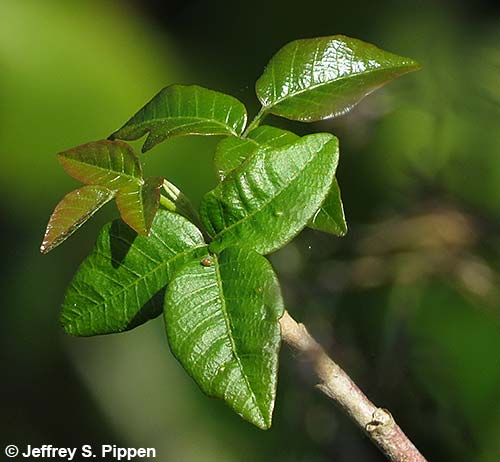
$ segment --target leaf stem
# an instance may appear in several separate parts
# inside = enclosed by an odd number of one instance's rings
[[[176,212],[177,210],[177,208],[173,202],[169,200],[169,199],[161,194],[160,195],[160,203],[163,207],[172,212]]]
[[[247,127],[242,135],[242,138],[246,138],[247,136],[251,131],[259,126],[262,120],[267,114],[267,108],[261,107],[261,108],[255,117],[252,121]]]
[[[333,361],[309,333],[303,324],[297,323],[286,311],[280,321],[283,341],[289,345],[292,349],[302,354],[312,365],[314,371],[320,382],[316,387],[330,398],[337,402],[348,415],[368,436],[375,445],[386,455],[390,462],[427,462],[424,457],[407,437],[396,423],[388,410],[375,406],[358,387],[341,367]]]
[[[206,230],[197,211],[193,206],[187,196],[182,193],[174,184],[165,179],[163,183],[163,188],[168,197],[160,195],[160,204],[164,206],[166,209],[179,214],[191,221],[202,233],[207,243],[211,242],[211,239]]]

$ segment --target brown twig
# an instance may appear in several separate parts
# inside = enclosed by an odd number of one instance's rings
[[[376,407],[357,386],[340,366],[335,363],[309,333],[303,324],[297,323],[286,311],[280,322],[283,341],[311,362],[320,382],[317,386],[323,393],[338,403],[351,418],[369,437],[376,446],[388,457],[391,462],[427,462],[425,459],[396,423],[388,410]]]

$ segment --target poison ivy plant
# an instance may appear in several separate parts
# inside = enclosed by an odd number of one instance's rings
[[[126,331],[163,313],[171,351],[206,394],[224,399],[238,414],[264,430],[271,425],[276,392],[281,319],[284,309],[278,279],[265,255],[284,246],[307,226],[342,237],[347,230],[340,191],[335,174],[339,158],[338,138],[327,132],[300,137],[290,131],[260,124],[267,113],[301,121],[319,120],[344,114],[376,88],[419,67],[417,63],[343,35],[293,41],[279,50],[256,83],[256,93],[263,107],[248,126],[245,106],[233,97],[197,86],[167,86],[108,139],[88,143],[58,154],[65,171],[86,185],[66,195],[53,211],[40,250],[45,253],[60,244],[105,204],[115,198],[121,218],[103,227],[93,251],[80,266],[68,289],[62,306],[62,324],[67,332],[80,337]],[[142,152],[171,137],[183,135],[223,135],[213,158],[220,182],[204,196],[198,213],[185,195],[171,183],[159,177],[144,178],[139,157],[124,140],[136,140],[147,134]]]
[[[266,254],[279,249],[305,227],[312,216],[324,200],[332,184],[338,160],[338,140],[331,134],[314,134],[305,137],[296,142],[280,148],[264,147],[259,149],[239,167],[234,170],[213,190],[206,194],[200,208],[201,216],[208,234],[214,239],[209,248],[216,252],[230,245],[246,242],[259,253]]]
[[[247,118],[245,106],[234,97],[197,86],[172,85],[163,89],[122,127],[111,135],[110,139],[136,140],[148,132],[148,136],[141,151],[145,152],[169,137],[185,135],[241,135],[244,129]]]
[[[67,173],[89,186],[80,189],[66,195],[56,207],[49,221],[41,247],[42,253],[47,253],[67,238],[105,204],[115,197],[122,219],[139,234],[148,236],[152,221],[159,207],[160,189],[164,180],[159,177],[144,179],[141,164],[137,155],[129,145],[120,141],[101,140],[82,145],[59,154],[59,161]]]
[[[229,137],[221,140],[216,149],[214,161],[219,176],[222,181],[227,174],[238,166],[248,157],[254,153],[258,148],[267,146],[275,148],[279,148],[300,140],[299,136],[291,132],[273,126],[260,126],[251,131],[247,138]],[[311,228],[340,236],[346,235],[347,229],[347,224],[345,220],[344,212],[337,180],[334,179],[329,193],[322,205],[316,212],[308,224]]]
[[[418,69],[418,64],[412,60],[392,54],[358,40],[342,36],[335,36],[301,40],[296,40],[284,46],[269,62],[263,74],[258,80],[256,86],[257,95],[263,106],[263,111],[300,121],[313,121],[341,115],[349,110],[363,98],[377,88],[391,80],[411,71]]]
[[[86,186],[69,193],[59,202],[54,211],[47,226],[46,232],[41,247],[42,253],[47,253],[61,243],[74,232],[92,216],[97,211],[114,197],[115,192],[100,186]]]
[[[269,261],[251,249],[239,247],[230,247],[217,254],[207,254],[202,261],[192,261],[179,271],[167,290],[165,301],[165,319],[170,346],[174,354],[207,394],[227,400],[234,410],[262,429],[270,427],[277,381],[278,354],[281,340],[278,321],[283,312],[283,304],[278,281]]]
[[[63,303],[61,320],[66,331],[74,335],[85,336],[118,332],[131,328],[161,314],[163,305],[163,290],[175,274],[185,263],[205,255],[206,247],[202,234],[195,226],[182,216],[165,210],[159,210],[152,225],[150,237],[140,236],[119,219],[105,226],[102,230],[93,251],[82,264],[69,286]]]

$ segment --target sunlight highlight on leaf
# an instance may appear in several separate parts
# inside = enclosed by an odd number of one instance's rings
[[[294,120],[311,122],[341,115],[347,112],[366,96],[376,89],[394,79],[420,68],[419,64],[412,60],[382,50],[373,45],[351,38],[340,35],[335,36],[296,40],[287,44],[272,57],[263,74],[256,83],[256,91],[265,111]]]
[[[115,192],[104,187],[94,186],[86,186],[69,193],[59,202],[51,216],[40,249],[41,252],[45,254],[52,250],[63,242],[69,237],[104,205],[114,197]]]
[[[206,394],[223,399],[241,416],[263,430],[271,426],[277,383],[278,355],[281,339],[278,320],[283,315],[283,304],[278,281],[270,264],[266,259],[253,251],[241,248],[232,247],[225,250],[218,256],[209,257],[212,264],[204,264],[205,259],[190,262],[177,274],[167,289],[165,300],[165,322],[170,346],[173,353]]]
[[[133,116],[125,125],[110,136],[111,139],[135,140],[148,133],[148,135],[141,151],[146,152],[159,143],[173,136],[190,135],[241,135],[246,124],[247,117],[244,105],[234,97],[198,86],[173,85],[163,89],[148,103]]]

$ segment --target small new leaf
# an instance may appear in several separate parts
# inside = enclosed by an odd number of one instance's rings
[[[116,193],[104,187],[96,186],[86,186],[69,193],[59,202],[51,216],[40,248],[41,252],[45,254],[52,250],[63,242],[98,211],[101,207],[111,200]]]
[[[167,180],[164,180],[163,185],[163,190],[167,196],[161,196],[160,201],[165,205],[168,210],[174,211],[182,215],[198,227],[202,227],[202,225],[196,208],[192,204],[188,197],[173,184]]]
[[[101,140],[82,145],[58,154],[58,158],[61,164],[68,174],[85,184],[92,185],[101,185],[113,190],[119,189],[130,184],[136,184],[142,181],[142,168],[138,156],[130,146],[124,142],[118,141]]]
[[[135,140],[149,133],[141,152],[146,152],[159,143],[170,137],[184,135],[240,135],[243,131],[246,124],[247,116],[245,107],[240,101],[231,96],[198,86],[173,85],[163,89],[148,103],[133,116],[125,125],[110,136],[110,139]]]
[[[338,141],[332,134],[315,134],[301,138],[295,143],[279,148],[261,147],[253,155],[203,198],[200,210],[201,217],[209,234],[214,239],[210,246],[211,251],[218,252],[224,248],[242,243],[262,254],[266,254],[283,246],[304,228],[323,202],[332,184],[338,160]]]
[[[159,206],[160,196],[160,189],[163,183],[163,178],[159,177],[147,178],[142,184],[131,184],[119,190],[116,197],[116,203],[121,215],[122,219],[139,234],[146,236],[148,235],[154,218]]]
[[[81,265],[68,288],[62,307],[61,320],[66,331],[72,335],[87,336],[119,332],[130,329],[162,313],[164,295],[161,291],[170,281],[175,272],[191,259],[197,257],[202,258],[207,253],[201,232],[187,220],[179,215],[160,209],[154,219],[149,238],[138,235],[120,219],[105,226],[100,233],[94,250]]]
[[[232,247],[226,249],[218,256],[207,256],[201,260],[191,261],[177,274],[167,289],[165,300],[165,321],[170,348],[179,361],[206,394],[223,399],[241,416],[262,429],[268,429],[271,425],[276,392],[279,348],[281,339],[280,334],[279,319],[283,313],[283,304],[278,281],[270,264],[265,258],[252,251],[241,248]]]
[[[409,72],[419,69],[419,64],[412,60],[382,50],[372,45],[359,40],[339,35],[333,36],[299,40],[288,43],[273,56],[256,84],[257,95],[265,111],[290,119],[309,122],[342,115],[348,111],[366,96],[379,87]]]

